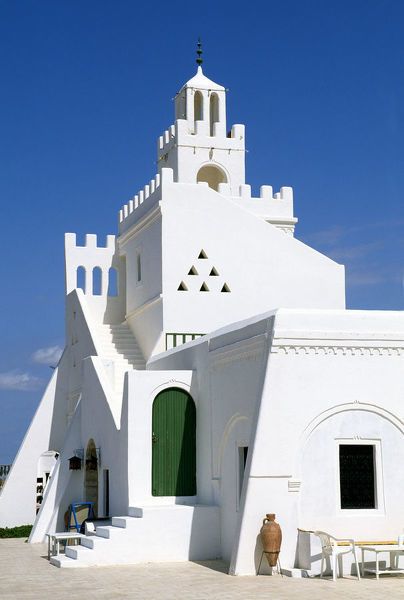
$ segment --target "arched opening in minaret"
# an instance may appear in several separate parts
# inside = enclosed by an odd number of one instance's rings
[[[215,165],[205,165],[198,171],[197,178],[197,182],[204,182],[208,183],[209,187],[217,191],[220,183],[227,183],[227,178],[224,172],[220,168]]]
[[[218,96],[216,93],[212,93],[210,97],[210,136],[214,136],[214,124],[218,122],[219,122],[219,101]]]
[[[203,97],[201,92],[200,91],[196,91],[194,97],[194,118],[195,122],[203,120]]]

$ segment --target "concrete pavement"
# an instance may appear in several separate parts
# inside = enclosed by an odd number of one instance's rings
[[[378,582],[371,576],[359,582],[354,578],[347,577],[334,583],[330,580],[281,578],[280,576],[232,577],[226,574],[226,564],[221,561],[212,561],[200,563],[168,563],[70,569],[59,569],[50,565],[47,559],[47,546],[40,544],[30,545],[21,539],[0,540],[0,600],[33,599],[70,600],[74,597],[100,600],[109,599],[164,600],[184,599],[189,600],[287,600],[297,598],[301,600],[322,600],[326,599],[361,600],[368,598],[375,600],[399,600],[404,598],[404,576],[384,576]]]

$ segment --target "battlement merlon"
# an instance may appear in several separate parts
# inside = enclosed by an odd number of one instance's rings
[[[173,148],[181,146],[192,147],[221,149],[231,151],[245,151],[245,126],[242,124],[234,124],[231,129],[228,135],[221,131],[221,123],[213,123],[213,136],[209,136],[209,123],[205,121],[196,121],[194,134],[191,130],[188,121],[183,119],[178,119],[175,124],[170,126],[158,139],[157,146],[157,156],[159,160]]]
[[[115,235],[106,235],[106,245],[98,245],[98,238],[97,234],[85,234],[85,241],[84,245],[77,244],[77,237],[76,233],[65,233],[65,250],[67,251],[72,249],[81,248],[94,248],[103,250],[107,249],[111,249],[115,250]]]
[[[102,273],[102,293],[107,292],[107,283],[109,270],[113,264],[116,251],[116,239],[115,235],[106,235],[106,245],[98,245],[97,234],[85,234],[85,245],[77,245],[76,233],[65,233],[65,271],[66,295],[77,288],[78,269],[83,267],[86,277],[86,293],[92,294],[92,273],[95,268],[100,268]]]
[[[231,193],[230,184],[220,183],[218,187],[218,193],[228,198],[233,202],[258,217],[274,225],[290,235],[293,235],[295,226],[298,221],[293,212],[293,188],[285,186],[278,192],[274,193],[272,186],[264,185],[260,187],[260,197],[253,197],[251,193],[251,186],[247,184],[240,185],[237,190],[237,195]],[[175,183],[173,169],[165,167],[161,169],[161,178],[158,178],[158,186],[154,187],[154,191],[146,196],[142,191],[126,204],[119,212],[119,231],[121,235],[128,231],[134,224],[138,222],[156,205],[162,200],[164,185],[196,185],[191,183]],[[199,182],[197,185],[209,185],[205,182]],[[147,188],[151,190],[151,186],[144,186]]]

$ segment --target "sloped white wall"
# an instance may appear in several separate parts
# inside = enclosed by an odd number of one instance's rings
[[[344,268],[336,263],[233,203],[228,199],[203,185],[167,184],[163,191],[163,243],[164,253],[163,272],[164,328],[165,332],[187,332],[206,333],[226,324],[280,307],[325,308],[345,308]],[[199,276],[187,275],[192,266],[196,266]],[[182,281],[186,284],[188,291],[176,291]],[[210,269],[214,266],[220,276],[209,276]],[[203,281],[208,285],[209,292],[199,291]],[[209,259],[197,259],[202,248]],[[225,282],[231,293],[224,293],[220,291]]]
[[[0,527],[11,527],[26,524],[33,524],[36,516],[35,510],[36,506],[35,502],[36,498],[35,494],[38,463],[41,454],[49,449],[49,444],[58,375],[58,369],[55,369],[53,374],[16,456],[0,496]],[[59,448],[52,448],[58,451]]]

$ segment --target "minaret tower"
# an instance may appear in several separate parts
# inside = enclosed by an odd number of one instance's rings
[[[173,168],[174,182],[187,183],[207,182],[210,187],[217,191],[226,191],[230,195],[239,195],[239,186],[245,183],[245,132],[244,125],[234,125],[228,133],[226,125],[226,89],[206,77],[202,70],[202,48],[199,40],[197,52],[197,73],[181,89],[175,97],[175,123],[158,142],[158,155],[159,173],[163,167]]]

